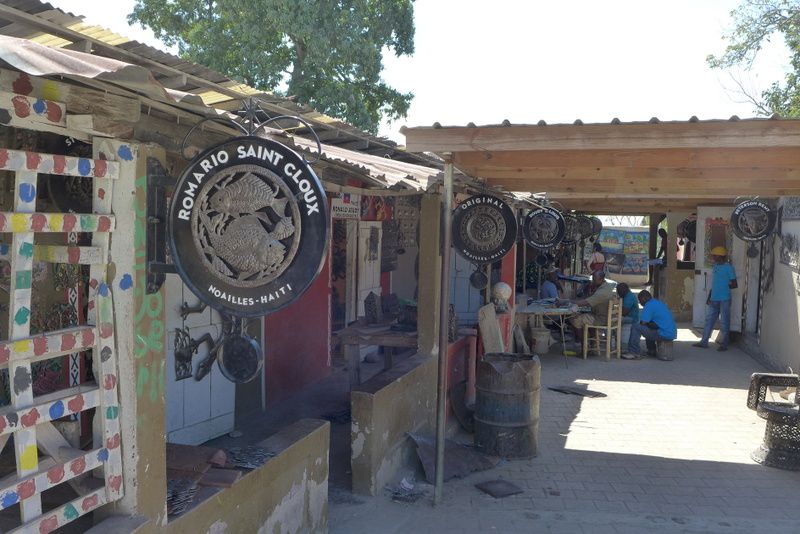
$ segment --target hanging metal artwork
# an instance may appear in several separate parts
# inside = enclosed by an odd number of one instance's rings
[[[554,208],[549,206],[543,206],[530,211],[525,217],[523,221],[523,235],[528,245],[541,250],[545,250],[557,246],[562,240],[564,236],[566,228],[565,220],[561,212]]]
[[[477,290],[481,290],[485,289],[488,284],[488,278],[480,266],[476,266],[476,270],[472,272],[469,278],[470,285]]]
[[[694,243],[696,242],[697,228],[697,220],[685,220],[686,224],[684,228],[685,232],[685,236],[690,242]]]
[[[590,218],[592,225],[592,234],[596,236],[602,232],[603,228],[603,224],[601,220],[596,216],[592,216],[588,218]]]
[[[756,199],[751,200],[746,200],[736,205],[732,213],[730,222],[732,230],[736,236],[745,241],[752,242],[763,240],[773,232],[775,228],[777,219],[776,212],[766,202]]]
[[[579,223],[576,215],[571,213],[566,213],[563,215],[565,223],[565,229],[564,236],[561,242],[566,245],[572,245],[579,241],[580,237]]]
[[[248,382],[257,376],[263,365],[263,352],[258,342],[241,330],[238,334],[225,337],[218,352],[217,361],[221,373],[229,380],[236,383],[244,383]]]
[[[174,263],[185,284],[204,302],[222,312],[239,317],[264,315],[283,308],[301,296],[321,270],[327,250],[328,214],[326,195],[319,180],[307,162],[290,148],[271,140],[248,136],[223,142],[203,152],[192,161],[178,180],[169,213],[169,238]]]
[[[582,214],[577,214],[576,216],[578,233],[581,240],[586,240],[594,234],[594,225],[592,219],[586,215]]]
[[[452,224],[452,239],[455,250],[464,258],[476,265],[485,265],[499,260],[505,256],[515,244],[517,235],[517,221],[515,213],[503,200],[490,195],[477,195],[469,198],[456,207]]]

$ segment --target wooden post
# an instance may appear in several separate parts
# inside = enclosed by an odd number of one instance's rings
[[[441,209],[441,227],[442,235],[440,283],[438,365],[436,428],[436,453],[434,499],[434,504],[440,504],[442,499],[444,471],[447,383],[449,306],[450,295],[451,226],[453,191],[453,166],[451,160],[445,159]]]
[[[434,355],[438,351],[439,321],[440,273],[442,266],[442,261],[439,253],[440,247],[440,210],[441,200],[438,195],[424,195],[421,200],[419,251],[418,310],[417,316],[419,353]]]
[[[9,319],[9,339],[13,340],[26,338],[30,335],[31,290],[34,232],[19,232],[13,234],[11,250],[11,267]],[[14,409],[19,410],[30,406],[34,403],[31,365],[28,359],[18,360],[13,352],[9,359],[9,375],[11,402]],[[14,434],[14,445],[17,463],[17,476],[21,479],[38,471],[38,453],[36,427],[32,426],[18,431]],[[37,173],[29,171],[16,171],[14,209],[15,213],[30,213],[36,211],[37,183]],[[26,523],[41,515],[41,496],[37,494],[21,500],[20,505],[22,523]]]

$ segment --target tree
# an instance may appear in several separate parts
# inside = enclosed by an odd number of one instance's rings
[[[776,81],[758,97],[746,94],[756,107],[757,112],[764,115],[775,113],[788,117],[800,117],[800,0],[743,0],[742,4],[731,13],[735,28],[723,37],[729,42],[722,56],[708,56],[707,61],[712,68],[727,68],[735,66],[750,68],[763,45],[775,36],[782,36],[791,54],[791,71],[787,74],[783,83]]]
[[[258,89],[291,96],[321,112],[343,119],[360,128],[375,133],[383,116],[391,120],[406,116],[413,94],[399,92],[381,79],[383,52],[391,52],[398,56],[414,54],[413,0],[137,0],[133,11],[128,17],[129,22],[149,27],[168,46],[177,46],[181,56],[219,71]]]

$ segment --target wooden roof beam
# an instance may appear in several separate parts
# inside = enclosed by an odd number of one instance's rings
[[[460,152],[469,152],[533,150],[568,150],[607,149],[611,150],[687,148],[734,148],[787,146],[800,147],[800,120],[746,120],[742,121],[724,121],[649,123],[525,126],[469,127],[435,128],[429,127],[404,128],[407,149],[414,152],[453,153],[455,157]]]
[[[721,168],[744,167],[775,168],[800,167],[800,150],[793,147],[761,147],[730,149],[708,148],[703,149],[695,148],[637,150],[534,150],[467,152],[456,153],[453,157],[454,164],[459,168],[466,167],[481,172],[497,169],[551,167],[614,167],[647,168],[659,167],[682,168]]]

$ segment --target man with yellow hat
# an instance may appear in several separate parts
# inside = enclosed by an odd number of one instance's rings
[[[733,266],[727,260],[727,249],[722,246],[716,246],[711,249],[710,253],[714,261],[711,290],[708,295],[704,329],[701,341],[693,345],[702,348],[708,347],[708,342],[717,319],[719,316],[721,333],[718,342],[718,351],[726,351],[729,342],[730,326],[731,290],[738,287],[736,276]]]

